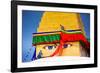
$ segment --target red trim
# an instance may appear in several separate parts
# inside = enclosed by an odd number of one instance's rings
[[[63,46],[64,44],[61,39],[60,44],[57,49],[50,57],[52,57],[58,54],[60,56],[61,55],[63,51]]]
[[[84,42],[84,43],[88,49],[90,46],[90,44],[83,34],[68,34],[61,32],[61,40],[64,42],[76,41],[80,41]]]

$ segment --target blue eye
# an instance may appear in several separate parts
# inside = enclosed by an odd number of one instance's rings
[[[63,47],[66,48],[68,47],[68,44],[64,44]]]
[[[63,48],[67,48],[71,46],[71,44],[65,44],[64,43]]]
[[[49,45],[51,46],[46,46],[45,49],[50,50],[57,48],[53,45]]]
[[[48,48],[50,51],[53,47],[54,46],[48,46]]]

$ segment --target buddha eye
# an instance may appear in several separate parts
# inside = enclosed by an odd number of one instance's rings
[[[48,50],[51,50],[56,48],[56,46],[52,45],[48,46],[43,47]]]
[[[72,46],[72,44],[65,44],[64,43],[63,48],[67,48]]]

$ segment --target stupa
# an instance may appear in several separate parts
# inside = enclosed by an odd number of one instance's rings
[[[55,56],[78,56],[82,57],[80,56],[88,57],[89,55],[89,42],[87,41],[85,33],[83,24],[79,13],[63,12],[50,12],[46,11],[48,12],[44,12],[38,27],[37,29],[37,33],[33,34],[33,43],[32,43],[36,48],[36,58],[52,57]]]

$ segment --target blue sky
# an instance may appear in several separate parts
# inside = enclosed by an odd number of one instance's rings
[[[22,60],[23,62],[27,62],[31,61],[32,57],[34,53],[34,48],[36,48],[32,46],[32,33],[35,33],[37,29],[37,28],[39,25],[39,23],[43,14],[43,11],[35,11],[23,10],[22,13]],[[91,37],[90,36],[90,15],[85,13],[80,13],[82,21],[83,22],[86,33],[87,38]]]
[[[81,18],[84,26],[84,29],[86,33],[86,37],[89,38],[90,38],[90,14],[86,13],[80,13]]]
[[[30,61],[31,61],[31,59],[33,55],[34,51],[34,47],[32,47],[32,33],[36,32],[39,22],[43,13],[44,12],[34,11],[29,11],[23,10],[22,15],[22,60],[23,62]]]

